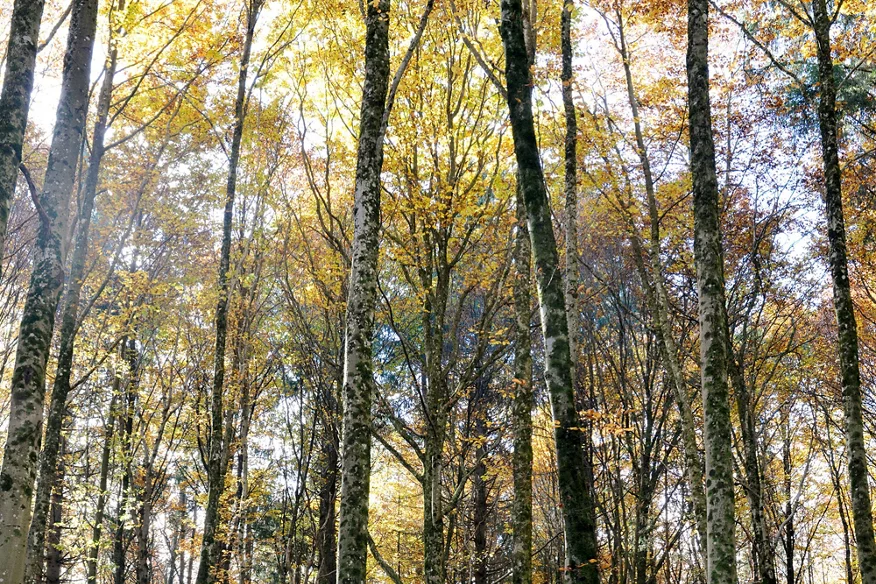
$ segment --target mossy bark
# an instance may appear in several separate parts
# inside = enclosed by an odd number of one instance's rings
[[[19,584],[24,581],[26,542],[31,520],[31,506],[42,430],[45,393],[45,376],[57,306],[64,281],[65,244],[70,202],[87,112],[90,66],[95,35],[98,0],[77,0],[72,13],[62,76],[62,89],[42,193],[38,199],[40,225],[33,262],[33,268],[19,332],[19,340],[11,385],[11,404],[8,434],[0,477],[0,557],[9,560],[0,563],[0,580],[6,584]]]
[[[372,353],[373,326],[377,287],[378,242],[380,223],[380,177],[383,161],[383,122],[390,75],[388,37],[390,2],[385,0],[367,3],[365,57],[365,75],[361,108],[354,202],[354,235],[349,293],[347,301],[343,393],[343,411],[341,465],[341,496],[339,516],[337,571],[339,584],[365,584],[368,543],[368,508],[370,485],[371,406],[373,390]]]
[[[100,168],[104,152],[104,141],[111,98],[117,57],[117,50],[111,37],[109,54],[98,99],[97,112],[76,235],[67,286],[62,308],[57,367],[47,415],[33,517],[28,538],[27,569],[28,580],[36,580],[41,573],[46,524],[51,494],[56,482],[55,472],[57,464],[62,425],[65,417],[67,397],[71,388],[71,380],[75,339],[78,327],[79,306],[87,256],[91,217],[97,190]],[[117,10],[124,10],[124,0],[119,0]]]
[[[728,380],[728,361],[730,354],[725,297],[725,286],[714,144],[713,140],[709,91],[708,46],[708,0],[688,0],[688,40],[687,63],[689,122],[694,209],[694,249],[699,307],[701,375],[704,414],[705,478],[707,513],[707,581],[711,584],[737,584],[735,533],[735,509],[731,425]]]
[[[874,536],[871,500],[864,435],[857,327],[849,280],[846,239],[842,198],[841,169],[839,158],[836,92],[830,35],[831,21],[826,0],[813,0],[814,28],[817,44],[818,69],[820,90],[818,112],[821,139],[825,188],[824,196],[829,252],[828,258],[833,287],[833,296],[837,325],[846,439],[848,452],[848,472],[852,513],[859,568],[862,584],[876,584],[876,542]]]
[[[648,253],[650,269],[645,265],[643,247],[635,225],[630,226],[636,266],[645,291],[647,304],[655,325],[655,330],[664,367],[670,379],[680,417],[681,433],[685,467],[700,548],[705,554],[706,542],[706,503],[701,455],[696,436],[696,426],[691,401],[684,379],[669,313],[669,304],[662,264],[660,222],[656,196],[656,191],[639,111],[639,105],[633,81],[630,58],[622,15],[618,12],[619,46],[624,68],[628,99],[633,117],[636,147],[643,173],[649,224]]]
[[[531,249],[526,221],[525,205],[517,188],[517,222],[514,249],[514,272],[513,294],[515,321],[514,354],[514,395],[512,409],[513,444],[512,467],[514,497],[512,504],[513,545],[512,552],[513,584],[532,584],[532,470],[533,458],[532,435],[532,411],[534,404],[532,381],[531,333],[530,326],[532,313],[531,282]]]
[[[6,57],[6,63],[3,87],[0,96],[0,251],[4,246],[10,208],[12,202],[20,164],[22,160],[22,148],[29,112],[30,100],[33,84],[40,24],[45,4],[44,0],[14,0]]]
[[[518,170],[519,187],[526,209],[528,227],[535,265],[535,272],[545,349],[545,377],[551,400],[558,471],[558,482],[565,534],[565,578],[570,582],[594,584],[598,582],[598,574],[596,530],[583,435],[576,408],[572,375],[573,366],[569,342],[568,320],[565,303],[564,287],[543,172],[540,161],[532,113],[532,82],[524,34],[521,0],[502,0],[501,5],[501,33],[505,50],[506,64],[507,97]]]

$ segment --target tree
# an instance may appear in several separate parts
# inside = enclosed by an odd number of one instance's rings
[[[10,559],[0,570],[0,580],[14,584],[24,582],[25,547],[32,513],[31,504],[42,432],[46,370],[58,301],[64,281],[64,266],[67,249],[66,240],[69,209],[88,105],[89,74],[96,29],[97,0],[77,0],[74,5],[65,57],[61,96],[42,193],[32,195],[39,215],[40,227],[27,299],[23,310],[12,382],[12,399],[9,427],[0,479],[0,555]]]
[[[876,583],[876,540],[874,536],[869,477],[864,437],[857,325],[849,280],[845,225],[842,200],[842,179],[839,159],[836,90],[830,32],[832,19],[825,0],[815,0],[812,5],[813,13],[812,23],[817,45],[819,92],[818,115],[825,187],[824,197],[829,249],[828,259],[833,287],[833,297],[837,327],[846,439],[848,452],[848,478],[851,490],[851,501],[859,568],[863,583],[870,584]]]
[[[365,74],[360,113],[354,201],[354,236],[351,253],[351,272],[347,304],[343,386],[341,456],[341,501],[339,514],[337,580],[339,584],[365,584],[368,541],[368,506],[370,487],[371,406],[373,391],[372,357],[371,352],[377,284],[378,237],[380,225],[380,176],[383,160],[384,119],[389,81],[389,0],[381,0],[367,4],[365,56]]]
[[[225,389],[225,365],[231,273],[230,269],[232,235],[238,167],[247,108],[247,79],[255,27],[265,0],[245,0],[245,34],[241,51],[234,109],[234,122],[228,159],[229,167],[225,193],[225,202],[223,216],[223,231],[217,283],[218,298],[215,315],[215,346],[213,383],[211,397],[211,419],[207,468],[209,492],[204,521],[204,533],[196,584],[209,584],[214,582],[218,559],[218,517],[221,497],[223,492],[228,463],[230,445],[224,434],[223,417],[223,396]]]
[[[562,504],[566,550],[566,574],[569,581],[593,583],[598,581],[596,530],[581,428],[575,402],[567,315],[558,254],[534,129],[532,110],[532,86],[528,54],[524,37],[523,12],[520,0],[504,0],[501,4],[501,32],[505,49],[507,96],[517,164],[517,175],[527,215],[527,222],[533,255],[545,348],[545,378],[550,395],[554,422],[554,436],[559,475],[558,480]]]
[[[22,148],[28,118],[41,19],[44,7],[44,0],[15,0],[13,7],[2,92],[0,96],[0,249],[4,248],[9,215],[22,156]]]
[[[718,192],[709,90],[708,0],[688,0],[688,43],[687,64],[689,123],[691,150],[691,170],[694,198],[694,244],[699,310],[701,377],[703,397],[707,520],[707,577],[709,584],[736,584],[735,506],[728,379],[728,363],[730,351],[725,299],[723,257],[719,212]]]

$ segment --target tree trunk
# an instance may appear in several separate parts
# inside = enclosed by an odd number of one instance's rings
[[[114,379],[113,391],[107,415],[107,425],[105,429],[104,440],[102,447],[99,475],[99,489],[91,540],[87,550],[86,570],[87,584],[97,584],[97,561],[102,533],[105,509],[108,496],[107,487],[108,481],[110,456],[115,426],[117,393],[119,389],[117,375]]]
[[[793,431],[790,416],[791,406],[789,402],[783,409],[783,441],[782,458],[784,481],[785,511],[784,526],[784,541],[786,568],[786,584],[796,584],[794,559],[795,541],[794,508],[792,494],[791,440]]]
[[[739,364],[735,361],[735,357],[731,356],[729,361],[730,377],[733,382],[740,424],[740,435],[743,449],[743,468],[745,472],[744,488],[748,499],[751,519],[752,541],[758,580],[762,584],[777,584],[774,549],[767,527],[764,506],[763,478],[758,453],[757,436],[753,406],[750,393]]]
[[[88,105],[89,73],[96,26],[97,0],[77,0],[72,14],[63,71],[61,94],[45,178],[37,209],[41,225],[37,239],[30,284],[22,316],[11,387],[11,404],[7,439],[0,478],[0,557],[10,559],[0,565],[0,580],[6,584],[20,584],[24,579],[27,537],[31,519],[31,505],[42,430],[45,395],[45,376],[57,306],[64,279],[68,211]]]
[[[487,482],[485,478],[486,470],[485,460],[486,456],[486,449],[484,443],[486,439],[484,423],[482,418],[486,413],[478,413],[479,418],[477,422],[478,430],[477,436],[482,439],[477,448],[477,465],[473,475],[473,512],[472,516],[473,530],[474,556],[473,561],[474,567],[473,584],[487,584],[487,529],[488,507],[488,495]]]
[[[255,25],[264,0],[246,0],[246,30],[239,67],[237,90],[235,101],[235,115],[229,159],[229,170],[227,178],[223,219],[223,230],[217,286],[218,296],[215,320],[214,376],[211,398],[211,426],[207,467],[208,497],[205,513],[201,552],[196,580],[196,584],[211,584],[215,581],[214,568],[219,561],[220,543],[217,537],[220,501],[224,486],[228,445],[224,443],[223,430],[223,401],[229,294],[230,261],[234,203],[236,192],[239,159],[246,113],[247,76]]]
[[[44,550],[46,561],[45,584],[60,584],[63,564],[63,553],[60,546],[63,515],[63,483],[65,468],[63,458],[65,445],[62,440],[60,454],[61,458],[58,463],[57,472],[57,480],[51,495],[51,512],[49,516],[49,536],[45,542],[47,546]],[[41,571],[35,575],[34,579],[29,581],[36,583],[43,582]]]
[[[628,99],[633,117],[636,146],[643,172],[649,219],[648,255],[650,260],[650,277],[642,259],[642,254],[634,248],[642,248],[635,225],[631,226],[636,266],[643,283],[650,312],[655,321],[659,347],[665,370],[669,376],[680,415],[685,466],[700,547],[704,555],[706,547],[706,503],[701,455],[696,437],[696,427],[690,398],[684,379],[669,315],[669,305],[663,272],[659,215],[656,197],[656,191],[650,164],[650,159],[644,137],[632,72],[623,19],[618,11],[619,45],[624,68]]]
[[[334,408],[324,415],[328,419],[324,423],[324,466],[323,481],[319,493],[319,524],[317,534],[318,558],[319,563],[318,567],[317,584],[334,584],[337,578],[337,564],[336,523],[337,473],[338,461],[337,442],[334,429],[328,422],[333,419]]]
[[[518,182],[517,195],[517,221],[514,251],[514,273],[513,293],[515,321],[514,356],[514,395],[512,407],[513,444],[512,467],[514,497],[512,504],[512,520],[514,541],[512,551],[513,584],[532,584],[532,469],[533,459],[532,436],[532,411],[534,399],[532,385],[531,322],[531,250],[528,231],[526,225],[525,208]]]
[[[3,87],[0,96],[0,253],[4,248],[10,207],[12,202],[20,164],[22,160],[22,149],[28,117],[34,74],[40,25],[44,7],[44,0],[14,0],[6,57],[6,63]]]
[[[578,583],[598,583],[597,545],[593,503],[590,492],[584,442],[575,402],[567,315],[557,247],[539,155],[532,114],[532,82],[523,31],[523,18],[520,0],[503,0],[501,4],[501,32],[505,49],[508,103],[518,169],[519,186],[526,207],[529,232],[534,258],[545,350],[545,377],[551,400],[558,468],[558,480],[564,525],[566,552],[565,564],[567,580]]]
[[[338,584],[361,584],[365,583],[368,539],[368,506],[370,483],[371,406],[373,381],[371,351],[377,282],[378,238],[380,223],[380,176],[383,160],[383,123],[389,79],[389,58],[388,37],[390,0],[377,0],[367,3],[365,58],[365,75],[361,108],[354,202],[354,240],[351,252],[352,264],[346,314],[346,331],[344,364],[341,490],[340,516],[338,536]]]
[[[704,433],[706,468],[707,530],[707,577],[709,584],[737,584],[735,533],[735,511],[731,427],[728,382],[728,360],[730,355],[725,298],[722,243],[719,221],[718,191],[709,94],[708,45],[708,0],[688,0],[688,44],[687,61],[692,179],[694,199],[694,246],[699,306],[701,373],[704,414]]]
[[[814,30],[816,36],[820,93],[818,112],[825,184],[825,207],[829,248],[829,263],[833,286],[833,295],[838,331],[838,348],[841,368],[845,429],[849,461],[849,475],[852,515],[862,584],[876,584],[876,542],[874,536],[871,501],[863,425],[861,385],[859,366],[857,328],[849,280],[845,230],[842,201],[841,169],[839,160],[836,92],[830,35],[831,20],[825,0],[813,0]]]
[[[238,514],[239,518],[238,535],[238,551],[239,567],[238,584],[249,584],[251,576],[251,567],[247,551],[251,536],[249,529],[249,455],[249,434],[251,422],[251,413],[254,407],[251,403],[250,388],[248,380],[244,378],[241,384],[240,411],[241,418],[240,425],[238,460]],[[241,369],[242,375],[246,375],[246,354],[240,359],[244,364]],[[247,352],[247,347],[243,346],[239,350],[243,352]],[[244,339],[241,343],[247,343]]]
[[[133,454],[132,441],[134,410],[138,380],[138,360],[135,340],[126,338],[121,341],[120,351],[128,367],[129,375],[125,392],[125,408],[122,417],[122,449],[121,458],[124,469],[116,518],[116,529],[113,544],[114,584],[124,584],[126,571],[126,551],[129,528],[125,523],[125,517],[129,512],[132,476],[131,466]],[[136,263],[136,258],[132,263],[131,269],[133,273]]]
[[[145,472],[142,490],[140,494],[139,524],[137,528],[137,558],[135,571],[137,584],[151,584],[151,569],[150,536],[152,515],[153,482],[152,463],[148,462],[148,466]]]
[[[573,58],[571,35],[573,0],[564,0],[561,16],[561,32],[562,66],[561,79],[565,124],[564,149],[565,244],[565,298],[568,316],[569,344],[572,363],[572,371],[573,383],[576,387],[579,379],[578,362],[579,309],[578,300],[577,187],[577,119],[572,90],[573,76],[572,62]]]
[[[104,151],[104,140],[113,87],[113,81],[118,51],[111,37],[109,55],[99,96],[92,144],[69,275],[67,290],[64,297],[61,320],[57,368],[47,415],[43,449],[41,454],[34,513],[29,533],[27,574],[29,579],[36,579],[42,570],[42,550],[44,546],[46,521],[50,495],[54,486],[61,429],[67,409],[66,404],[70,389],[75,339],[78,327],[79,305],[87,255],[90,224],[98,183],[100,167]],[[119,0],[117,10],[122,11],[124,7],[124,0]]]

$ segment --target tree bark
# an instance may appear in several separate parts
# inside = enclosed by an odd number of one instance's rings
[[[831,21],[825,0],[814,0],[812,4],[817,51],[820,92],[818,114],[821,139],[825,188],[824,198],[829,248],[829,263],[833,286],[833,296],[838,332],[838,347],[841,371],[845,429],[849,460],[848,473],[850,485],[851,505],[859,567],[862,584],[876,584],[876,544],[874,533],[863,424],[861,384],[859,365],[857,326],[849,279],[838,142],[838,127],[836,105],[836,88],[830,36]]]
[[[566,553],[565,573],[567,581],[587,584],[598,582],[597,546],[594,509],[590,491],[587,463],[584,450],[584,442],[575,402],[567,315],[557,247],[534,128],[532,109],[532,81],[523,30],[523,18],[520,0],[502,0],[501,5],[501,33],[505,50],[508,103],[518,169],[519,188],[525,203],[530,240],[533,252],[545,350],[545,377],[551,401],[558,468],[558,480],[564,525]]]
[[[580,323],[578,300],[577,187],[577,119],[572,90],[573,76],[572,62],[573,54],[571,35],[573,0],[564,0],[561,15],[561,41],[562,61],[561,82],[565,124],[564,147],[565,246],[565,298],[568,316],[569,344],[572,363],[572,371],[573,383],[576,387],[579,379],[578,362],[578,339]]]
[[[211,426],[207,467],[208,497],[205,513],[201,551],[196,580],[196,584],[212,584],[215,580],[214,568],[218,562],[221,548],[217,535],[220,501],[224,487],[228,448],[223,435],[223,401],[229,296],[230,262],[234,204],[236,192],[238,167],[246,113],[247,77],[255,26],[263,0],[246,0],[246,29],[239,66],[234,122],[229,157],[229,169],[227,178],[223,219],[223,230],[217,286],[218,298],[215,319],[214,373],[211,397]]]
[[[14,0],[6,57],[6,63],[3,87],[0,96],[0,252],[4,249],[9,214],[22,156],[22,149],[29,111],[30,101],[33,84],[40,25],[44,7],[44,0]]]
[[[669,304],[662,266],[660,223],[656,197],[656,190],[650,164],[650,159],[644,137],[632,72],[623,19],[618,12],[619,45],[624,68],[628,99],[633,117],[636,147],[643,173],[649,220],[648,254],[650,261],[650,272],[645,266],[640,252],[634,249],[642,247],[635,225],[631,226],[636,265],[646,293],[646,300],[655,323],[659,346],[665,369],[671,381],[680,416],[685,467],[701,550],[705,554],[706,544],[706,503],[701,455],[696,436],[696,427],[690,398],[684,379],[669,315]]]
[[[118,377],[115,376],[113,391],[108,411],[100,462],[98,496],[91,540],[87,548],[86,577],[87,584],[97,584],[97,561],[102,533],[105,510],[108,497],[107,491],[110,455],[114,432],[116,415],[115,411],[118,391]]]
[[[114,584],[125,584],[126,566],[126,539],[130,530],[125,521],[125,516],[129,514],[130,500],[132,485],[132,468],[133,446],[132,442],[134,411],[139,375],[139,363],[135,339],[124,338],[120,345],[120,352],[128,368],[128,379],[126,385],[124,398],[125,402],[124,410],[120,416],[122,432],[121,446],[122,450],[121,457],[124,469],[121,484],[121,489],[117,508],[116,521],[116,528],[113,544]],[[131,272],[135,271],[136,263],[136,253],[131,265]]]
[[[63,459],[65,443],[61,443],[61,459],[58,463],[57,474],[57,480],[54,490],[51,495],[51,507],[49,533],[44,551],[46,559],[45,579],[43,580],[42,573],[36,574],[30,582],[38,583],[44,581],[48,584],[59,584],[61,580],[61,573],[63,565],[63,553],[60,546],[61,542],[64,497],[63,488],[63,483],[65,468]]]
[[[486,439],[486,430],[483,418],[487,412],[479,412],[474,415],[479,416],[476,423],[477,429],[477,437],[481,439],[476,450],[477,464],[472,476],[473,482],[473,511],[472,515],[474,548],[473,553],[474,574],[472,580],[474,584],[488,584],[487,561],[487,521],[489,512],[488,503],[488,487],[486,477],[486,449],[485,445]]]
[[[785,500],[784,539],[783,544],[785,549],[786,577],[786,584],[796,584],[794,555],[795,545],[794,507],[792,493],[791,441],[793,432],[791,425],[791,405],[789,403],[782,408],[783,446],[782,453],[783,475],[783,484]]]
[[[513,545],[512,554],[513,584],[532,584],[532,469],[533,459],[532,436],[532,410],[534,403],[532,384],[531,324],[531,251],[524,204],[518,182],[517,195],[517,222],[514,249],[514,261],[515,271],[513,289],[515,324],[514,351],[514,395],[512,407],[513,444],[512,469],[514,497],[512,503]]]
[[[354,239],[351,253],[352,263],[346,313],[346,331],[344,365],[340,520],[338,534],[338,584],[365,584],[368,541],[368,505],[370,485],[371,404],[373,391],[372,352],[373,323],[377,284],[378,239],[380,223],[380,176],[383,160],[383,124],[390,73],[388,39],[390,1],[379,0],[367,3],[365,58],[365,75],[361,108],[354,202]]]
[[[319,524],[317,532],[318,562],[317,584],[333,584],[337,578],[336,510],[338,454],[337,438],[333,424],[335,406],[329,406],[335,402],[329,396],[328,403],[324,406],[326,419],[323,424],[324,458],[324,470],[319,495]]]
[[[777,584],[774,549],[768,531],[764,509],[763,477],[758,452],[755,418],[750,392],[739,365],[731,354],[729,362],[730,376],[733,383],[740,422],[740,435],[742,443],[743,467],[745,474],[744,488],[748,499],[751,521],[752,541],[758,580],[762,584]]]
[[[701,372],[704,412],[704,433],[706,470],[707,528],[707,577],[709,584],[736,584],[738,580],[735,559],[735,510],[731,432],[728,381],[728,361],[730,354],[726,312],[722,241],[719,220],[718,190],[709,93],[708,44],[708,0],[688,0],[688,42],[687,61],[692,179],[694,199],[694,246],[699,307]]]
[[[59,349],[56,373],[49,405],[33,516],[28,539],[28,579],[35,579],[42,571],[42,550],[44,546],[46,519],[50,495],[54,487],[61,429],[65,417],[67,397],[71,388],[71,379],[75,339],[78,326],[79,306],[87,256],[90,225],[97,190],[100,168],[104,152],[104,141],[111,98],[117,57],[117,49],[111,37],[109,54],[99,95],[92,145],[86,177],[66,293],[64,297],[59,335]],[[124,11],[124,0],[119,0],[117,10]]]
[[[12,559],[0,564],[0,580],[6,584],[20,584],[24,578],[27,536],[31,519],[31,505],[42,430],[45,395],[45,376],[57,306],[64,279],[68,211],[88,105],[89,73],[96,28],[97,0],[77,0],[72,14],[64,63],[61,94],[45,178],[37,209],[41,224],[37,240],[30,283],[21,322],[11,387],[11,404],[8,434],[0,477],[0,557]]]

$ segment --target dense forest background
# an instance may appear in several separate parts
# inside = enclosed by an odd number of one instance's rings
[[[0,102],[0,445],[0,583],[394,583],[814,584],[876,582],[876,553],[870,497],[876,429],[876,7],[863,0],[396,0],[16,0],[0,4],[3,92]]]

